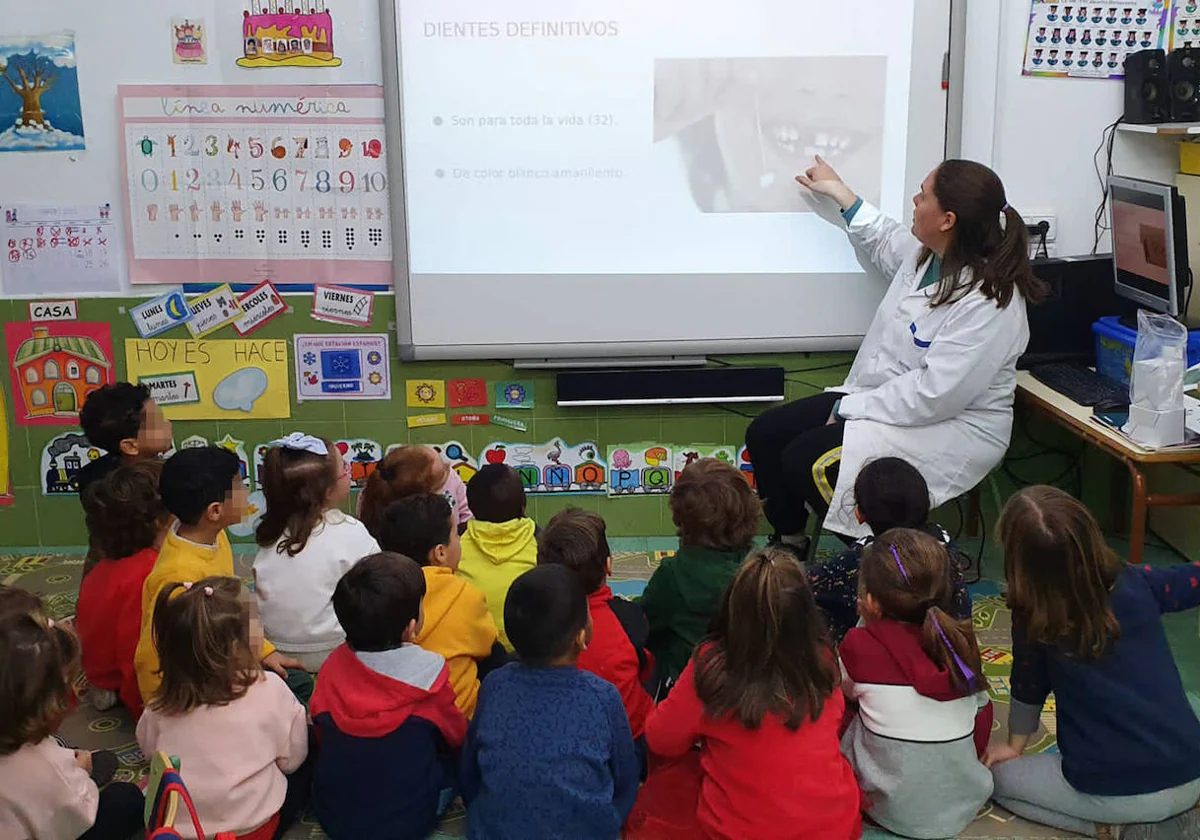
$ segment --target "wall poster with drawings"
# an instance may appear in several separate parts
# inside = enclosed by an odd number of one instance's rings
[[[1024,75],[1084,78],[1123,79],[1125,58],[1130,53],[1151,49],[1167,48],[1172,0],[1142,0],[1142,4],[1128,6],[1091,3],[1075,4],[1032,0],[1023,70]]]
[[[118,91],[126,183],[131,282],[203,284],[257,284],[268,278],[278,287],[329,282],[354,286],[391,287],[392,276],[383,90],[375,85],[301,86],[120,86]]]

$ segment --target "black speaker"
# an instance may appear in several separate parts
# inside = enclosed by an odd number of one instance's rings
[[[693,369],[633,369],[562,371],[557,374],[557,405],[562,406],[584,406],[697,403],[762,402],[782,402],[785,398],[785,370],[781,367],[728,367]]]
[[[1168,74],[1170,81],[1170,120],[1178,122],[1191,122],[1200,120],[1200,48],[1185,47],[1174,50],[1168,57]]]
[[[1168,60],[1164,50],[1156,49],[1127,54],[1125,61],[1125,98],[1124,121],[1128,123],[1145,124],[1166,122],[1172,118],[1168,74]]]

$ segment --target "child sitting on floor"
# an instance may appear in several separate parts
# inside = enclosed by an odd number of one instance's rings
[[[333,652],[322,669],[309,707],[321,740],[313,788],[314,811],[331,840],[358,840],[365,837],[386,837],[392,840],[424,840],[453,798],[458,756],[466,731],[466,720],[457,706],[445,659],[413,643],[421,630],[426,582],[419,566],[408,558],[386,552],[364,558],[342,577],[332,597],[335,611],[346,635],[346,643]]]
[[[210,446],[183,450],[164,462],[160,484],[160,495],[167,510],[178,520],[168,531],[155,564],[143,587],[141,606],[141,628],[135,655],[135,671],[143,702],[147,702],[157,691],[161,678],[158,655],[153,638],[153,618],[160,591],[171,583],[195,582],[208,577],[234,577],[232,549],[224,529],[243,520],[248,507],[248,491],[242,480],[240,462],[235,454],[223,448]],[[302,669],[301,663],[280,655],[268,641],[263,647],[263,666],[289,680],[288,668]],[[301,698],[311,691],[311,678],[305,683],[293,674],[294,689]]]
[[[332,651],[345,640],[331,605],[332,594],[342,575],[360,559],[380,549],[364,525],[339,509],[350,493],[350,466],[328,440],[298,433],[270,443],[263,462],[261,481],[267,509],[255,533],[259,548],[253,564],[256,596],[264,631],[283,655],[295,658],[310,672],[316,672]]]
[[[809,578],[816,601],[824,614],[834,642],[839,644],[847,632],[858,623],[858,570],[863,550],[879,535],[894,528],[906,528],[926,531],[950,551],[952,584],[951,616],[957,620],[970,620],[972,616],[971,598],[964,581],[957,551],[953,548],[949,534],[939,526],[929,522],[930,497],[926,481],[915,467],[900,458],[886,457],[869,462],[861,470],[854,484],[855,511],[858,522],[867,524],[873,535],[859,540],[852,547],[835,558],[809,569]]]
[[[162,667],[162,681],[137,726],[137,742],[144,756],[162,752],[179,757],[181,770],[201,823],[210,836],[229,831],[239,840],[270,840],[281,835],[298,816],[308,797],[311,772],[302,766],[308,753],[308,731],[306,711],[277,674],[264,672],[260,665],[261,631],[252,632],[250,599],[238,579],[214,577],[191,583],[169,583],[158,595],[154,620],[154,635]],[[192,825],[185,819],[176,822],[186,838]]]
[[[645,730],[653,767],[627,825],[627,837],[651,840],[691,840],[700,837],[716,840],[854,840],[862,833],[858,790],[850,766],[839,750],[838,733],[845,709],[836,659],[800,563],[788,549],[772,547],[749,555],[723,595],[713,627],[665,701],[652,713]]]
[[[384,512],[391,503],[411,495],[430,493],[443,495],[454,509],[461,534],[473,514],[467,499],[466,486],[458,475],[433,447],[421,445],[408,445],[398,447],[387,454],[367,480],[366,486],[358,498],[357,515],[373,536],[377,538]]]
[[[504,627],[504,603],[509,588],[514,580],[537,565],[536,524],[526,516],[526,497],[520,477],[512,468],[502,464],[487,464],[469,482],[467,488],[468,499],[474,516],[462,537],[462,557],[457,574],[473,584],[483,593],[505,649],[513,651]]]
[[[681,543],[677,554],[664,560],[646,586],[641,602],[649,624],[648,648],[655,657],[659,682],[665,689],[679,677],[701,639],[707,632],[723,592],[751,548],[761,517],[761,503],[738,469],[717,459],[700,459],[685,468],[670,493],[670,509]]]
[[[62,747],[54,736],[73,703],[72,683],[78,671],[78,642],[65,625],[48,618],[36,596],[14,588],[0,587],[0,726],[0,837],[48,840],[125,840],[143,827],[143,794],[131,783],[113,783],[100,791],[91,777],[91,754]]]
[[[589,645],[590,627],[587,599],[577,575],[562,566],[540,566],[514,581],[506,602],[507,624],[520,660],[494,673],[485,681],[463,755],[461,785],[468,808],[468,835],[493,840],[522,840],[550,836],[582,840],[616,840],[637,794],[640,765],[620,697],[613,685],[575,666],[580,654]]]
[[[611,573],[611,553],[607,542],[605,521],[598,515],[575,508],[568,508],[553,517],[539,538],[538,565],[554,564],[566,566],[577,574],[586,593],[593,626],[592,642],[579,654],[578,667],[592,672],[614,684],[621,695],[635,740],[643,735],[647,717],[654,708],[654,701],[643,685],[653,678],[653,664],[643,648],[649,631],[639,606],[615,597],[607,584],[607,578]]]
[[[98,711],[108,710],[120,699],[136,722],[143,708],[133,665],[140,630],[143,586],[156,561],[171,520],[158,493],[162,462],[144,461],[121,467],[90,485],[83,498],[88,529],[103,558],[81,582],[75,623],[82,650],[82,667],[90,685],[89,698]]]
[[[423,601],[424,623],[415,640],[416,645],[445,657],[458,707],[469,720],[474,714],[481,676],[478,660],[489,660],[497,647],[501,667],[506,660],[505,652],[498,644],[498,633],[483,595],[471,584],[455,575],[461,555],[457,524],[452,508],[442,496],[425,494],[396,501],[386,509],[380,532],[382,550],[407,556],[421,565],[426,581],[426,593]],[[499,667],[492,662],[488,669]]]
[[[1158,568],[1125,565],[1110,549],[1094,517],[1082,503],[1053,487],[1039,486],[1020,491],[1006,505],[997,528],[1004,548],[1008,603],[1013,612],[1013,658],[1008,742],[992,744],[986,756],[994,774],[996,801],[1019,816],[1064,830],[1106,839],[1192,838],[1200,835],[1200,722],[1189,703],[1160,616],[1200,606],[1200,568],[1195,564]],[[1023,756],[1050,692],[1056,697],[1058,751]]]
[[[991,775],[980,761],[990,735],[993,717],[972,622],[955,620],[948,615],[951,595],[949,560],[945,547],[926,532],[903,529],[886,531],[864,549],[859,570],[859,609],[866,626],[850,629],[840,648],[845,694],[855,713],[842,739],[842,749],[855,771],[865,811],[875,822],[895,834],[915,838],[958,837],[993,793]]]

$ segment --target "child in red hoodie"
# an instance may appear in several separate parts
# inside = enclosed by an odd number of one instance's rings
[[[605,521],[598,515],[575,508],[568,508],[553,517],[538,538],[538,565],[561,564],[575,571],[586,592],[594,629],[591,642],[578,658],[578,667],[591,672],[613,684],[620,692],[634,738],[643,736],[647,717],[654,708],[654,702],[644,685],[653,678],[654,662],[645,649],[650,627],[640,606],[614,597],[606,579],[611,572],[611,553],[607,542]]]
[[[335,614],[346,635],[346,643],[335,649],[322,667],[308,708],[318,731],[319,745],[312,802],[321,825],[332,840],[377,836],[403,840],[421,840],[429,835],[452,798],[459,750],[465,738],[467,721],[457,706],[445,659],[412,643],[421,630],[426,582],[420,566],[404,556],[385,552],[365,557],[341,578],[332,597]]]
[[[136,722],[144,709],[133,664],[141,626],[141,605],[143,584],[153,568],[171,518],[158,495],[162,461],[146,461],[120,466],[89,486],[82,496],[88,531],[102,558],[86,575],[81,584],[77,607],[76,626],[82,649],[82,666],[91,687],[90,698],[96,709],[103,711],[122,701]]]

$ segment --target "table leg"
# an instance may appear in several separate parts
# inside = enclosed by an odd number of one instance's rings
[[[1136,463],[1129,461],[1127,464],[1131,473],[1132,485],[1132,501],[1130,519],[1129,538],[1130,546],[1128,559],[1131,564],[1140,564],[1142,560],[1147,524],[1148,507],[1147,500],[1147,484],[1145,476]]]

